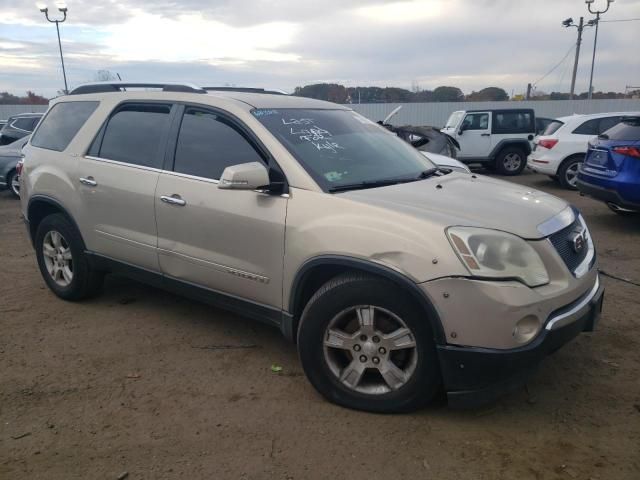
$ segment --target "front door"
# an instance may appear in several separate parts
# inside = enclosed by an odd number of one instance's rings
[[[96,253],[152,271],[159,271],[155,214],[155,192],[164,155],[164,145],[169,132],[171,105],[145,103],[141,104],[125,103],[114,111],[95,139],[87,155],[78,159],[77,180],[82,197],[84,213],[78,219],[88,249]]]
[[[471,113],[467,113],[460,127],[457,137],[457,139],[461,147],[457,157],[463,159],[480,158],[484,158],[488,157],[491,151],[491,116],[489,112],[475,112]]]
[[[282,307],[282,278],[287,197],[249,191],[217,189],[218,180],[226,166],[256,161],[267,162],[266,153],[245,136],[237,123],[222,113],[199,107],[185,107],[176,142],[173,171],[161,172],[156,192],[156,215],[160,266],[166,276],[277,308]]]

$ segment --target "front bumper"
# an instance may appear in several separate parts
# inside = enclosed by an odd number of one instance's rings
[[[464,407],[477,406],[494,400],[501,395],[522,385],[545,356],[552,353],[583,331],[593,331],[600,315],[604,296],[604,289],[598,279],[593,288],[585,295],[574,302],[553,312],[548,318],[544,328],[532,342],[522,347],[507,350],[447,345],[438,346],[438,353],[444,385],[451,407]]]

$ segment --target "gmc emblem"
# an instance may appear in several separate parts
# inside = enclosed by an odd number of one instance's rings
[[[586,246],[587,242],[586,232],[584,229],[579,231],[574,231],[569,235],[568,240],[572,247],[575,253],[581,253]]]

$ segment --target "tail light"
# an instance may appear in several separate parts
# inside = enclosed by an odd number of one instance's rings
[[[620,154],[637,158],[640,158],[640,147],[630,146],[618,146],[620,147],[615,147],[614,146],[613,151],[619,154]]]
[[[548,149],[552,149],[558,142],[558,140],[556,139],[543,139],[538,141],[538,145]]]
[[[16,171],[17,175],[22,175],[23,168],[24,164],[24,160],[20,159],[16,165]]]

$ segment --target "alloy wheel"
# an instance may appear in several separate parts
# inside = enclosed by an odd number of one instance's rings
[[[42,250],[44,261],[47,271],[56,284],[62,287],[66,287],[70,285],[73,279],[73,260],[70,246],[64,237],[58,231],[52,230],[46,233],[43,242]]]
[[[15,195],[19,197],[20,195],[20,176],[16,174],[12,176],[10,183],[10,187],[12,191]]]
[[[522,163],[522,159],[520,154],[513,152],[506,154],[503,160],[504,169],[511,172],[517,171],[520,167]]]
[[[324,342],[324,358],[331,371],[340,382],[349,389],[362,393],[376,395],[388,393],[399,389],[409,381],[416,369],[418,357],[417,345],[414,335],[401,318],[388,310],[370,305],[359,305],[343,310],[330,321],[325,333]]]
[[[569,165],[565,172],[565,176],[566,182],[569,185],[574,189],[577,185],[577,179],[579,167],[581,162],[576,162]]]

